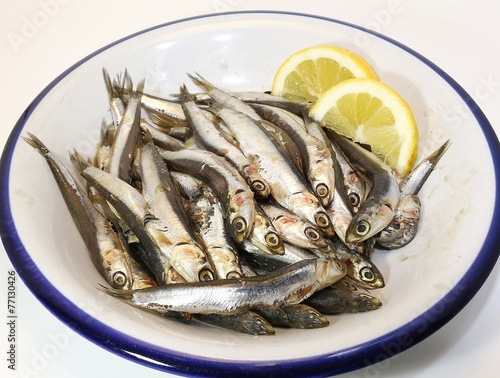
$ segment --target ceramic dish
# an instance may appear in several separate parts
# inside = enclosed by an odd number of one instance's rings
[[[22,279],[38,299],[58,317],[81,334],[110,351],[148,366],[180,374],[211,376],[244,376],[259,375],[302,376],[334,375],[381,361],[414,345],[438,329],[459,312],[481,287],[498,257],[499,235],[493,231],[499,221],[497,191],[499,145],[491,126],[472,99],[445,73],[419,54],[392,40],[352,25],[315,16],[276,12],[244,12],[196,17],[161,25],[125,38],[92,54],[62,73],[33,101],[14,128],[2,157],[1,180],[2,238],[9,256]],[[453,143],[420,193],[423,206],[419,233],[410,245],[397,251],[376,251],[374,261],[385,277],[386,288],[373,292],[384,304],[374,312],[332,316],[328,327],[315,330],[279,329],[273,337],[258,337],[235,333],[197,324],[184,324],[143,312],[105,295],[95,288],[103,280],[93,266],[44,160],[18,137],[29,131],[38,136],[69,165],[68,151],[74,148],[86,155],[91,154],[98,138],[101,119],[108,114],[108,103],[100,69],[105,66],[113,75],[127,68],[136,81],[146,77],[146,90],[158,94],[176,93],[182,83],[190,84],[186,74],[197,72],[227,90],[268,90],[278,67],[285,58],[299,49],[318,44],[338,45],[354,50],[370,62],[384,82],[396,90],[412,107],[420,129],[419,160],[450,138]]]

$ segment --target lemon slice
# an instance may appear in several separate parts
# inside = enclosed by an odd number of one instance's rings
[[[357,142],[369,145],[372,151],[383,160],[400,175],[405,176],[411,169],[416,160],[418,149],[418,129],[412,111],[406,102],[393,90],[379,81],[370,79],[351,79],[340,83],[333,87],[322,95],[310,111],[310,116],[324,126],[352,139]]]
[[[298,51],[291,55],[279,68],[275,75],[271,92],[274,95],[284,97],[294,101],[309,101],[314,102],[325,92],[333,86],[345,80],[356,78],[367,78],[378,80],[378,76],[371,66],[361,57],[353,52],[343,48],[332,46],[315,46]]]

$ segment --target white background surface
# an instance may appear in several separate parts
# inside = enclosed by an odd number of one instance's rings
[[[497,39],[500,34],[500,3],[492,1],[422,1],[416,2],[391,0],[371,1],[251,1],[235,0],[183,1],[93,0],[27,0],[16,2],[3,0],[0,16],[0,83],[0,146],[4,145],[13,126],[34,97],[61,72],[90,53],[120,38],[143,29],[180,18],[223,11],[256,10],[284,10],[315,14],[353,23],[378,31],[408,46],[425,56],[453,77],[476,101],[498,133],[500,129],[500,44]],[[4,250],[0,245],[0,314],[5,314],[0,327],[0,376],[5,377],[168,377],[172,376],[128,361],[112,354],[88,341],[68,328],[43,307],[20,281],[17,290],[17,372],[7,369],[7,271],[13,268]],[[346,374],[342,377],[470,377],[497,377],[500,370],[500,328],[497,323],[500,310],[500,283],[497,266],[480,291],[462,312],[436,333],[411,349],[378,365]]]

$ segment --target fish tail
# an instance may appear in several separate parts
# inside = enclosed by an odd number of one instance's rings
[[[439,161],[451,144],[451,140],[449,139],[428,157],[428,161],[435,166],[436,166]]]
[[[29,132],[27,132],[28,137],[22,137],[23,139],[35,149],[42,155],[44,156],[51,153],[50,152],[50,151],[40,139],[33,134]]]
[[[86,159],[75,150],[72,151],[74,152],[70,152],[70,159],[76,168],[80,173],[86,168],[91,165]]]
[[[199,74],[195,72],[195,75],[190,74],[188,73],[189,78],[198,86],[204,90],[207,91],[209,91],[215,88],[214,86],[205,79]]]
[[[134,290],[125,290],[121,289],[109,288],[103,285],[99,284],[99,288],[98,286],[97,289],[111,296],[117,297],[127,302],[130,302],[133,296]]]
[[[192,102],[193,100],[193,99],[187,88],[185,84],[182,84],[180,87],[179,100],[180,98],[181,103]]]
[[[107,69],[103,67],[102,69],[103,77],[107,92],[110,100],[114,98],[117,94],[117,93],[111,81],[111,79],[109,73]]]

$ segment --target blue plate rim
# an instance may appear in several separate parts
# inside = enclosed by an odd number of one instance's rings
[[[345,373],[371,365],[398,354],[425,339],[440,328],[461,311],[482,286],[491,272],[498,258],[500,249],[500,234],[493,232],[500,220],[499,191],[495,191],[495,202],[492,221],[483,245],[468,271],[443,299],[418,317],[397,329],[378,338],[354,347],[328,354],[302,359],[279,361],[227,361],[223,359],[207,359],[154,346],[117,331],[98,321],[67,300],[43,275],[34,264],[20,239],[14,224],[9,203],[9,178],[12,156],[22,130],[31,113],[54,86],[75,69],[102,52],[129,39],[156,29],[200,19],[222,16],[253,14],[270,14],[301,17],[325,21],[350,27],[378,37],[398,47],[417,58],[440,76],[456,91],[472,112],[485,135],[493,160],[496,184],[500,175],[500,145],[494,130],[484,114],[469,94],[451,77],[428,59],[401,43],[372,30],[347,22],[317,15],[296,12],[251,10],[205,14],[176,20],[151,27],[124,37],[95,51],[68,68],[43,89],[22,114],[9,136],[0,161],[0,193],[1,213],[0,235],[10,260],[21,278],[38,300],[58,318],[81,335],[105,349],[132,361],[167,372],[192,376],[247,376],[285,374],[290,377],[320,376]]]

